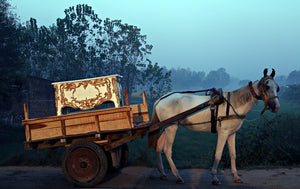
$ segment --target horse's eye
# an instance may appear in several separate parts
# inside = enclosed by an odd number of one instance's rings
[[[265,87],[267,91],[270,87],[268,85],[265,86]]]
[[[278,85],[277,89],[277,93],[280,91],[280,87]]]

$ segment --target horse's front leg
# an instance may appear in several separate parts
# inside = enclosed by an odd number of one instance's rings
[[[236,133],[233,133],[235,134],[230,135],[227,140],[228,144],[228,147],[231,160],[231,170],[234,177],[234,182],[237,183],[242,183],[241,179],[240,178],[237,173],[236,164],[236,154],[235,143],[235,139]]]
[[[217,147],[216,150],[215,154],[215,158],[211,172],[211,173],[213,177],[213,179],[212,184],[217,185],[221,184],[221,183],[217,177],[217,168],[222,156],[222,154],[226,140],[229,137],[227,136],[229,135],[225,134],[218,133]]]

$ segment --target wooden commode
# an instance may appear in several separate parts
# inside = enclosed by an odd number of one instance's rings
[[[61,112],[62,108],[67,107],[84,110],[88,110],[93,108],[107,101],[113,102],[116,108],[122,106],[122,97],[121,93],[122,89],[120,83],[120,79],[123,76],[117,75],[111,75],[109,76],[99,77],[87,79],[59,82],[52,83],[55,89],[55,98],[57,114],[58,116],[62,114]]]

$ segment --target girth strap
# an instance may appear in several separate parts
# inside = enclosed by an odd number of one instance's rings
[[[230,116],[229,115],[230,107],[230,94],[232,93],[228,92],[227,96],[227,100],[226,113],[226,117]]]
[[[217,131],[216,127],[218,120],[220,124],[221,126],[221,121],[226,120],[241,119],[243,119],[247,116],[245,115],[241,115],[237,114],[237,112],[233,109],[235,113],[235,115],[229,115],[230,111],[230,106],[232,106],[230,102],[230,92],[228,92],[227,96],[227,100],[225,100],[227,104],[226,107],[226,114],[227,115],[218,117],[218,109],[219,105],[213,106],[211,106],[211,131],[212,133],[216,133]]]
[[[217,132],[216,127],[217,123],[218,109],[219,105],[215,105],[217,106],[211,106],[211,131],[212,133],[216,133]]]

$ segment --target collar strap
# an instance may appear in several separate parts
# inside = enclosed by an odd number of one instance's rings
[[[258,100],[261,100],[262,99],[261,96],[260,96],[255,93],[251,80],[248,85],[249,85],[251,93],[254,97],[255,98]]]

